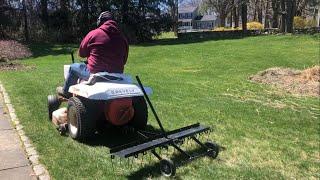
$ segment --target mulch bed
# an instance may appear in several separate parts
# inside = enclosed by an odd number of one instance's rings
[[[12,62],[10,61],[25,58],[32,56],[32,54],[28,47],[16,41],[12,40],[0,40],[0,71],[11,71],[26,70],[30,70],[36,68],[33,66],[29,66],[21,64],[17,62]]]
[[[21,59],[24,58],[32,56],[32,54],[28,47],[16,41],[12,40],[0,40],[0,62],[7,62],[11,60]]]
[[[320,97],[320,66],[313,66],[315,67],[308,68],[304,70],[299,70],[284,68],[277,67],[258,72],[257,74],[249,77],[251,81],[259,83],[272,85],[293,94],[311,96],[315,96]]]

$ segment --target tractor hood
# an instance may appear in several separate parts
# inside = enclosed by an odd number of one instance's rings
[[[74,85],[69,88],[69,92],[79,96],[94,100],[107,100],[120,98],[131,97],[140,96],[144,96],[143,92],[142,91],[138,85],[132,84],[121,83],[109,82],[98,82],[92,85],[88,85],[84,83],[79,83],[81,84]],[[152,94],[152,89],[148,87],[144,87],[145,90],[148,95]]]

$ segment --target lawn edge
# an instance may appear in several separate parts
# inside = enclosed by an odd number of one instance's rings
[[[50,180],[51,178],[48,171],[44,165],[39,162],[39,154],[36,150],[31,141],[25,134],[24,130],[22,129],[24,128],[20,123],[20,122],[15,113],[15,108],[14,110],[13,104],[11,104],[10,98],[7,93],[1,81],[0,82],[0,95],[2,94],[4,100],[4,104],[6,108],[8,111],[9,116],[16,133],[18,134],[22,147],[25,152],[26,156],[32,167],[32,169],[37,178],[37,179],[44,180]]]

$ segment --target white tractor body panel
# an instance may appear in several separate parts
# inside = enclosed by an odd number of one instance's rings
[[[93,85],[88,85],[84,83],[77,84],[72,86],[69,88],[69,92],[74,94],[80,96],[90,99],[97,100],[106,100],[122,98],[128,97],[143,96],[144,96],[142,91],[137,85],[133,84],[111,83],[113,82],[98,82]],[[152,92],[151,88],[147,87],[143,87],[147,93],[147,94],[151,94]]]
[[[69,73],[70,65],[64,65],[64,79],[66,80]]]
[[[115,73],[99,72],[101,73],[91,74],[88,81],[82,81],[78,84],[70,86],[69,91],[70,93],[90,99],[95,100],[106,100],[130,97],[140,96],[144,96],[143,92],[138,85],[132,83],[132,79],[130,75],[123,74],[119,73]],[[113,80],[101,82],[97,82],[91,85],[90,84],[94,76],[102,76],[107,75],[109,76],[121,78],[121,80]],[[70,65],[64,65],[64,74],[66,80],[69,72]],[[148,95],[152,94],[152,89],[149,87],[144,87],[144,89]]]

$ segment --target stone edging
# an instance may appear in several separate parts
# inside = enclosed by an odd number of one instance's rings
[[[0,93],[2,93],[4,100],[5,106],[7,107],[12,123],[18,134],[23,145],[23,148],[32,166],[32,168],[34,172],[38,179],[43,180],[49,180],[51,179],[49,174],[45,166],[40,163],[39,162],[39,157],[38,153],[32,143],[26,135],[23,129],[24,128],[20,123],[20,122],[15,113],[14,107],[11,103],[10,99],[4,87],[0,80]]]

